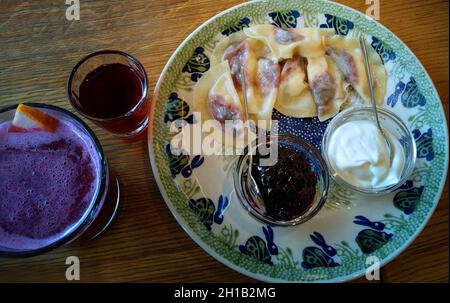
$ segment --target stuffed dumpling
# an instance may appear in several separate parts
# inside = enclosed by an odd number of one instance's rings
[[[241,100],[238,93],[235,88],[229,67],[227,62],[222,62],[221,64],[214,66],[201,78],[194,88],[193,95],[193,111],[201,114],[201,121],[203,122],[209,119],[217,120],[224,128],[228,122],[228,126],[232,126],[232,129],[223,128],[226,134],[234,137],[242,135],[244,131],[243,120],[243,112]]]
[[[307,72],[309,84],[314,100],[317,106],[318,117],[320,121],[326,120],[336,115],[339,111],[342,105],[347,99],[348,96],[347,89],[342,73],[338,70],[329,56],[326,55],[318,58],[308,58]]]
[[[317,116],[317,108],[312,96],[308,83],[306,81],[306,72],[305,65],[302,58],[298,56],[294,56],[293,58],[283,61],[282,64],[279,90],[275,107],[279,112],[285,115],[300,118],[313,117]]]
[[[325,55],[325,47],[323,42],[323,38],[334,34],[336,32],[332,29],[310,28],[295,28],[283,29],[267,24],[263,24],[244,29],[244,33],[249,37],[260,40],[268,46],[275,57],[279,60],[292,58],[296,54],[305,57],[319,57]]]
[[[272,58],[260,41],[249,38],[237,44],[233,44],[224,50],[223,59],[228,62],[235,87],[238,92],[246,95],[248,103],[248,111],[253,117],[255,122],[261,121],[266,121],[264,126],[258,123],[258,126],[265,129],[270,128],[272,112],[277,97],[280,75],[280,68],[277,61]],[[245,92],[243,83],[245,78]]]
[[[360,44],[359,39],[355,38],[345,38],[341,36],[335,36],[324,39],[327,47],[327,53],[332,59],[341,72],[343,73],[346,80],[357,92],[364,100],[365,102],[370,103],[370,94],[365,69],[364,59]],[[378,105],[383,105],[386,89],[386,72],[382,60],[372,47],[367,48],[370,63],[374,88],[375,98]]]

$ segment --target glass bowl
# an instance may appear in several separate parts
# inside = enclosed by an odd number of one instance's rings
[[[304,139],[288,134],[279,134],[275,135],[268,135],[263,143],[254,143],[253,151],[265,143],[268,148],[277,148],[281,147],[290,149],[297,153],[301,153],[308,161],[317,180],[316,184],[315,193],[313,201],[307,210],[293,219],[288,221],[280,221],[267,214],[263,205],[263,202],[254,195],[254,191],[251,185],[248,185],[247,179],[249,150],[247,146],[237,162],[234,173],[234,183],[237,196],[244,208],[255,218],[265,223],[278,226],[291,226],[306,222],[317,214],[324,204],[327,198],[329,186],[329,178],[325,162],[317,149]]]
[[[352,108],[343,111],[333,118],[328,125],[325,131],[322,142],[322,155],[327,165],[329,173],[336,182],[345,188],[349,189],[362,194],[371,195],[381,195],[389,193],[395,190],[407,181],[415,167],[416,157],[416,146],[415,141],[409,129],[404,123],[402,119],[389,110],[381,108],[377,108],[378,116],[382,127],[392,134],[391,138],[395,138],[400,143],[405,160],[403,168],[398,182],[389,185],[378,187],[359,187],[349,183],[341,176],[338,173],[333,166],[329,158],[328,153],[330,143],[330,139],[337,128],[347,122],[352,121],[367,120],[375,122],[372,107],[368,106]]]

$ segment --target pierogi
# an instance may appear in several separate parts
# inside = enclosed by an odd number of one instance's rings
[[[321,122],[334,117],[349,99],[351,87],[366,103],[370,102],[368,84],[365,74],[363,58],[358,38],[349,38],[336,35],[334,29],[312,28],[302,28],[282,29],[270,24],[263,24],[248,27],[223,39],[214,49],[211,58],[211,69],[199,80],[194,89],[194,110],[202,113],[202,118],[212,118],[223,124],[228,120],[235,126],[232,136],[240,136],[245,118],[244,93],[247,98],[249,119],[262,129],[270,130],[272,113],[274,108],[283,115],[299,118],[310,118],[317,117]],[[376,100],[379,105],[383,104],[386,90],[386,71],[381,59],[373,49],[369,47],[369,59],[372,69]]]

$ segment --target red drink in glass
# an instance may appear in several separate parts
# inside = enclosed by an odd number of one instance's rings
[[[114,134],[121,137],[130,137],[138,134],[146,128],[148,121],[147,76],[144,69],[137,59],[123,52],[106,50],[94,53],[81,60],[73,69],[68,79],[68,95],[73,107],[82,115]]]

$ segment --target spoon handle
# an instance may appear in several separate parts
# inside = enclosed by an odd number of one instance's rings
[[[366,46],[365,40],[363,36],[361,36],[360,39],[360,43],[363,54],[365,66],[365,70],[368,82],[369,89],[371,102],[375,116],[376,122],[379,129],[384,136],[383,128],[382,130],[379,120],[377,111],[375,98],[371,71]]]
[[[244,68],[241,65],[242,85],[242,92],[244,101],[244,105],[245,117],[247,125],[249,131],[250,133],[250,123],[248,109],[248,102],[246,93],[247,91],[247,86]],[[253,161],[253,157],[252,142],[249,142],[248,153],[249,160],[248,171],[248,177],[251,178],[251,173]]]

